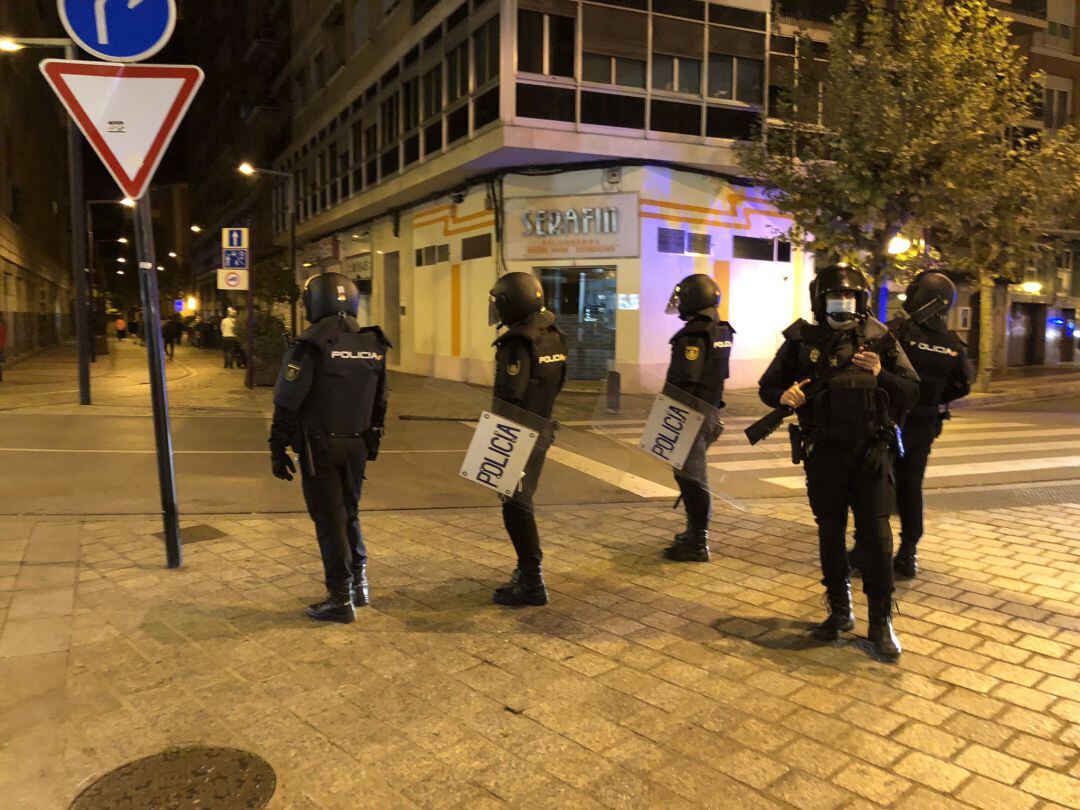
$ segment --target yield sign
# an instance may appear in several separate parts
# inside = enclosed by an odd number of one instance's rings
[[[204,77],[202,70],[195,66],[121,64],[48,59],[42,62],[40,68],[46,79],[125,194],[133,199],[140,199],[145,192],[166,150]]]

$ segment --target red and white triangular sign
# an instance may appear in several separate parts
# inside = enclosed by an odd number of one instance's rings
[[[137,200],[145,193],[162,158],[204,77],[202,70],[195,66],[108,63],[48,59],[39,64],[41,71],[87,139],[91,144],[125,194]]]

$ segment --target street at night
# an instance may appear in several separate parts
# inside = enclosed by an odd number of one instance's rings
[[[416,808],[709,808],[749,810],[1080,810],[1080,0],[243,0],[8,0],[0,5],[0,801],[3,810],[342,810]]]

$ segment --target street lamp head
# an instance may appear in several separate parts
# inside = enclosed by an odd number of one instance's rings
[[[244,162],[238,167],[238,171],[242,174],[246,176],[250,176],[255,174],[257,170],[248,162]]]
[[[9,37],[2,37],[0,40],[0,52],[8,52],[10,53],[17,52],[25,48],[25,46],[14,39]]]
[[[117,239],[117,242],[121,244],[128,244],[128,239],[125,237],[121,237]]]
[[[158,265],[156,269],[159,271],[163,271],[165,270],[164,266]]]
[[[174,259],[178,257],[178,254],[174,251],[170,251],[168,254],[169,257]]]
[[[129,197],[125,197],[118,203],[129,208],[135,208],[137,204],[135,200]]]
[[[117,270],[116,273],[118,275],[123,275],[125,274],[124,270],[120,269],[122,270]]]
[[[192,232],[197,234],[202,232],[202,227],[197,224],[193,224],[189,227]]]
[[[117,258],[117,262],[120,263],[126,263],[126,258],[121,256]]]

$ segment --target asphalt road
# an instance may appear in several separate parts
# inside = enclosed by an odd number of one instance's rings
[[[148,416],[72,415],[35,414],[23,411],[0,414],[0,515],[105,515],[157,513],[159,506],[152,426]],[[937,444],[928,475],[929,489],[1080,480],[1080,398],[1074,397],[1018,405],[957,412]],[[184,514],[291,513],[304,510],[298,482],[283,483],[270,476],[266,447],[267,421],[260,416],[188,416],[173,418],[179,503]],[[675,495],[669,469],[635,448],[642,421],[595,422],[583,420],[562,426],[548,462],[537,499],[539,505],[638,501]],[[430,508],[495,505],[492,494],[458,475],[473,426],[456,421],[392,421],[379,461],[370,466],[364,501],[365,509]],[[803,494],[801,470],[790,464],[784,430],[752,449],[741,433],[749,418],[730,419],[728,432],[710,451],[711,480],[718,495],[736,505],[742,500]]]

